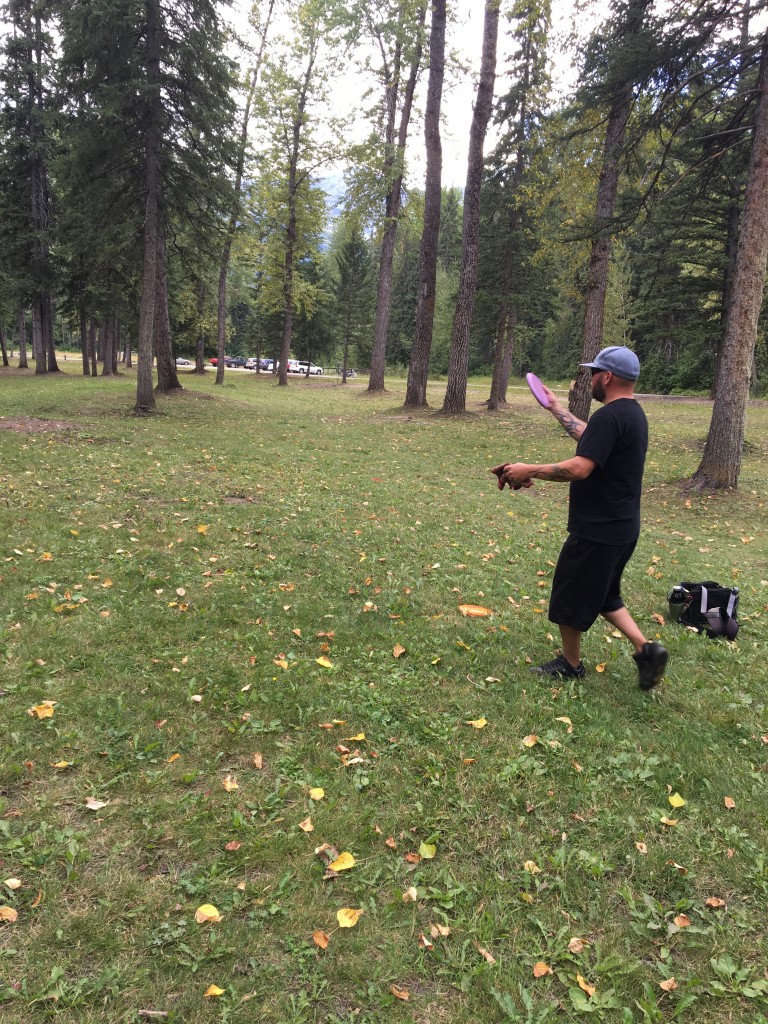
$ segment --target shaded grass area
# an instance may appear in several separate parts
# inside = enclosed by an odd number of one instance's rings
[[[768,721],[766,717],[768,589],[766,408],[753,407],[739,494],[687,497],[677,483],[698,465],[709,407],[652,402],[643,535],[625,579],[625,598],[643,628],[672,651],[668,681],[650,696],[638,692],[628,645],[598,623],[584,642],[588,677],[574,685],[544,686],[527,671],[558,646],[545,614],[549,582],[565,528],[566,490],[551,483],[514,495],[497,491],[487,469],[504,458],[538,461],[570,455],[572,444],[522,391],[503,414],[449,418],[401,411],[402,385],[373,400],[357,389],[298,383],[281,390],[268,381],[231,374],[224,389],[184,374],[185,395],[160,401],[161,416],[137,420],[130,415],[133,380],[4,378],[2,416],[59,420],[56,430],[1,429],[0,708],[4,714],[0,830],[3,882],[1,899],[19,918],[0,925],[0,1021],[137,1022],[152,1010],[168,1021],[380,1022],[766,1020]],[[738,642],[712,641],[663,623],[668,588],[682,579],[709,578],[743,588]],[[356,866],[328,880],[315,849],[325,842],[354,856]],[[466,619],[457,610],[466,601],[492,610],[490,619]],[[355,928],[337,928],[341,908],[364,910]],[[222,921],[198,925],[195,910],[213,903]],[[56,700],[53,716],[38,720],[26,710]],[[317,930],[331,936],[325,951],[312,940]]]

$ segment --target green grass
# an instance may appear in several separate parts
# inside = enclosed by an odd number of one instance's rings
[[[566,490],[548,483],[519,494],[499,493],[487,469],[504,458],[535,461],[565,456],[573,445],[520,388],[502,415],[481,412],[484,391],[470,392],[471,415],[457,419],[402,413],[403,381],[382,398],[365,398],[362,388],[293,383],[285,390],[251,376],[229,374],[223,388],[184,374],[185,396],[160,400],[161,415],[141,420],[130,415],[135,381],[1,375],[2,416],[65,421],[59,430],[0,429],[0,678],[3,750],[0,771],[0,878],[23,882],[0,898],[19,918],[0,925],[0,1022],[323,1022],[329,1024],[629,1021],[765,1022],[768,1018],[768,869],[767,558],[768,407],[753,405],[739,493],[685,497],[677,483],[697,466],[710,407],[669,401],[646,405],[652,429],[641,542],[624,580],[627,603],[647,634],[661,639],[672,652],[667,682],[650,696],[638,692],[629,645],[598,623],[584,641],[588,677],[577,685],[545,686],[526,670],[558,646],[545,615],[549,581],[564,532]],[[739,583],[742,627],[737,642],[713,641],[659,622],[670,585],[687,578]],[[327,881],[316,848],[324,842],[354,855],[356,866]],[[338,930],[335,912],[345,907],[365,910],[354,928]],[[196,907],[215,904],[221,923],[196,924]],[[490,619],[462,618],[463,601],[492,609]],[[56,700],[53,718],[37,720],[26,710]],[[412,863],[422,844],[435,846],[435,856]],[[331,934],[325,951],[312,942],[317,929]],[[674,811],[667,798],[677,791],[687,803]],[[424,944],[437,924],[451,931]],[[553,972],[533,977],[538,961]],[[311,815],[312,834],[297,827]]]

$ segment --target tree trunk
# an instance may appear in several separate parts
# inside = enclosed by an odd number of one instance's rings
[[[4,327],[0,323],[0,350],[2,354],[2,364],[5,368],[9,366],[8,354],[6,344],[6,336]]]
[[[151,91],[148,104],[148,121],[145,134],[145,177],[146,203],[144,224],[142,285],[139,324],[137,381],[137,393],[134,411],[138,415],[154,412],[156,405],[153,386],[152,369],[155,310],[156,306],[159,192],[158,152],[162,113],[162,102],[159,79],[160,69],[160,48],[159,43],[160,13],[158,0],[146,0],[146,55],[147,83]]]
[[[173,354],[168,304],[166,258],[164,236],[159,231],[156,272],[155,345],[158,381],[156,391],[165,394],[183,389],[178,379]]]
[[[278,384],[286,387],[288,383],[288,363],[292,338],[293,290],[294,250],[296,238],[296,231],[295,166],[292,162],[289,174],[294,187],[289,184],[289,214],[286,235],[286,245],[284,263],[283,294],[283,330],[279,361]]]
[[[95,320],[91,320],[89,331],[89,352],[91,364],[91,376],[95,378],[98,374],[97,337],[97,328]]]
[[[235,236],[241,204],[242,181],[248,136],[248,127],[269,28],[274,6],[274,0],[269,0],[265,19],[261,30],[259,50],[254,68],[251,70],[239,140],[234,188],[235,197],[228,224],[221,259],[219,277],[217,321],[217,365],[216,384],[223,384],[225,367],[224,357],[226,352],[226,310],[227,280],[232,244]],[[195,372],[203,372],[204,368],[198,359]]]
[[[442,409],[444,413],[456,414],[465,412],[470,332],[476,291],[479,250],[480,220],[480,198],[483,170],[483,145],[493,101],[499,17],[499,0],[486,0],[485,7],[481,66],[476,102],[470,132],[467,175],[465,190],[462,235],[462,252],[457,302],[452,329],[447,388]]]
[[[90,371],[89,366],[88,333],[86,308],[84,299],[81,298],[79,306],[79,324],[80,346],[82,359],[83,375],[88,376]]]
[[[132,341],[130,332],[126,332],[124,349],[123,354],[123,361],[125,368],[132,368]]]
[[[26,337],[26,310],[20,305],[18,311],[18,337],[19,359],[19,369],[28,368],[27,348]]]
[[[45,335],[43,301],[43,295],[35,294],[32,300],[32,345],[33,357],[36,363],[35,374],[43,374],[47,372],[47,347],[45,343]]]
[[[609,113],[597,196],[595,229],[588,272],[581,362],[591,362],[602,346],[605,303],[608,279],[614,211],[618,185],[619,165],[623,151],[627,125],[632,103],[632,83],[630,79],[619,85]],[[572,414],[585,421],[588,419],[591,400],[591,371],[587,368],[579,366],[574,387],[570,394],[569,407]],[[625,35],[631,37],[639,32],[650,0],[630,0]]]
[[[198,282],[197,299],[197,309],[199,325],[195,356],[195,365],[194,374],[205,374],[205,348],[206,336],[203,324],[205,309],[205,282],[200,278]]]
[[[420,8],[418,30],[419,36],[411,64],[403,100],[396,146],[394,138],[394,131],[399,83],[397,74],[386,85],[386,101],[388,109],[385,178],[389,184],[385,207],[385,227],[381,250],[374,331],[368,392],[380,392],[385,390],[384,385],[387,340],[390,318],[393,263],[395,243],[399,218],[401,213],[401,198],[406,144],[414,93],[422,56],[421,34],[426,16],[426,1]]]
[[[763,37],[756,117],[732,291],[732,298],[723,345],[722,370],[714,402],[711,422],[702,460],[692,478],[692,485],[701,490],[737,487],[741,467],[751,373],[757,334],[757,327],[763,299],[768,248],[768,35]]]
[[[446,0],[432,0],[432,21],[430,33],[429,74],[425,119],[426,166],[424,222],[420,250],[418,301],[414,339],[410,355],[408,379],[404,406],[409,409],[427,406],[426,397],[435,308],[439,229],[441,212],[442,152],[440,129],[440,118],[445,58]]]
[[[113,375],[113,347],[114,343],[113,330],[113,323],[111,317],[107,316],[104,321],[101,334],[102,340],[101,350],[102,368],[102,376],[109,376]]]

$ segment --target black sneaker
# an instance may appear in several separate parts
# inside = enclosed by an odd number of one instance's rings
[[[663,646],[655,642],[646,642],[640,651],[632,655],[638,667],[638,684],[641,689],[647,691],[652,689],[662,680],[669,657],[668,652]]]
[[[555,659],[538,666],[531,666],[530,671],[536,674],[553,677],[572,678],[581,678],[585,676],[585,668],[581,661],[577,667],[572,666],[561,653]]]

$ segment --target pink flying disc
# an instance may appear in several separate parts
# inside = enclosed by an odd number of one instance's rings
[[[533,395],[542,407],[549,408],[550,402],[545,390],[542,382],[535,373],[528,372],[526,376],[527,383]]]

